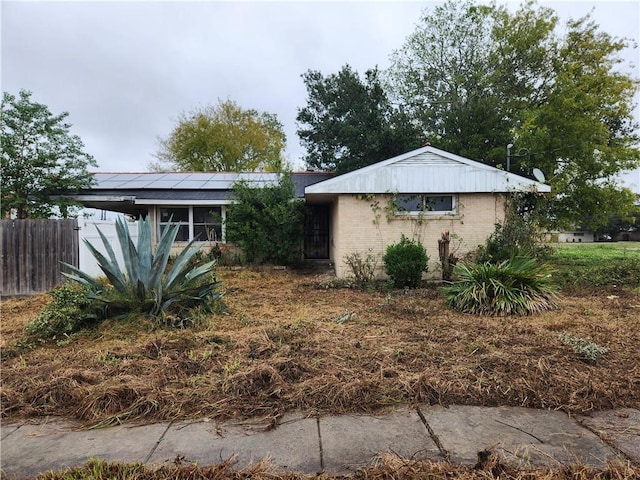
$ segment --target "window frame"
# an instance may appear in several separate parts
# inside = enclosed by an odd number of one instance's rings
[[[187,243],[195,238],[195,226],[208,225],[207,223],[198,222],[194,222],[195,218],[194,211],[195,208],[220,209],[220,226],[221,236],[216,240],[210,240],[207,238],[200,238],[195,243],[226,243],[226,237],[225,225],[226,215],[226,209],[225,205],[182,205],[168,204],[166,205],[156,205],[157,230],[158,238],[161,236],[163,229],[168,223],[167,221],[161,221],[162,215],[162,210],[177,209],[186,209],[188,213],[188,222],[180,221],[179,224],[187,226],[187,240],[175,240],[175,243]]]
[[[224,224],[223,209],[221,205],[199,206],[194,205],[190,207],[191,212],[190,225],[190,238],[195,238],[196,234],[195,231],[197,226],[203,226],[212,225],[216,231],[215,226],[220,225],[220,233],[219,238],[215,239],[205,238],[199,238],[198,242],[214,242],[218,243],[224,241]],[[219,209],[219,215],[220,219],[219,223],[196,222],[195,209],[207,209],[209,216],[212,209]]]
[[[157,222],[158,226],[157,230],[159,239],[162,234],[164,229],[168,224],[169,220],[163,221],[162,218],[162,209],[169,210],[179,209],[182,210],[187,210],[187,221],[181,220],[177,222],[173,219],[173,215],[170,214],[169,217],[172,223],[179,223],[181,227],[186,226],[187,228],[187,240],[179,240],[180,230],[174,243],[187,243],[191,237],[190,226],[190,221],[191,217],[190,210],[188,206],[178,205],[168,205],[164,206],[158,207],[157,212]]]
[[[399,216],[413,216],[426,215],[431,216],[454,215],[458,215],[458,196],[455,194],[425,194],[418,193],[414,194],[395,194],[393,198],[395,205],[395,214]],[[435,198],[451,197],[451,210],[430,210],[425,208],[418,210],[413,210],[399,209],[400,205],[400,199],[403,198],[417,200],[419,197],[423,206],[425,205],[425,200],[429,198]]]

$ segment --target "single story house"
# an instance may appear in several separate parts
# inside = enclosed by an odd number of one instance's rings
[[[333,263],[337,277],[346,277],[350,273],[344,261],[345,256],[354,253],[382,255],[388,245],[397,242],[402,235],[421,240],[430,257],[430,272],[436,272],[438,261],[438,240],[444,231],[449,231],[459,241],[459,255],[476,248],[494,231],[495,224],[504,221],[506,200],[511,193],[525,191],[550,192],[550,186],[429,146],[338,176],[329,173],[311,172],[294,173],[292,177],[298,196],[305,199],[306,207],[304,255],[306,259],[324,259]],[[276,182],[278,175],[269,173],[181,173],[96,173],[96,186],[74,197],[87,207],[110,210],[135,215],[150,215],[156,227],[156,235],[171,216],[182,225],[177,241],[186,242],[199,233],[209,233],[208,241],[225,242],[224,223],[226,207],[232,202],[231,187],[235,181],[243,179],[258,187]]]

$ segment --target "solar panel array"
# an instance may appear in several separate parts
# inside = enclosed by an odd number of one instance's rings
[[[275,184],[278,182],[278,174],[261,172],[257,173],[228,173],[158,172],[152,173],[97,173],[93,175],[97,183],[91,190],[125,190],[144,189],[209,190],[229,190],[235,182],[241,180],[247,180],[257,187]]]

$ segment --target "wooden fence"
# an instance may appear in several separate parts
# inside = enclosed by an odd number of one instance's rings
[[[28,295],[47,291],[63,282],[64,278],[61,274],[63,267],[60,262],[65,262],[78,267],[79,247],[77,220],[71,219],[35,219],[13,220],[0,220],[0,295],[4,297]]]

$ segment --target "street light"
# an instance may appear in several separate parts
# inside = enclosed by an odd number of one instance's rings
[[[510,163],[511,155],[510,153],[511,149],[514,145],[511,143],[509,143],[506,148],[507,148],[507,160],[506,169],[508,173],[510,170]]]

